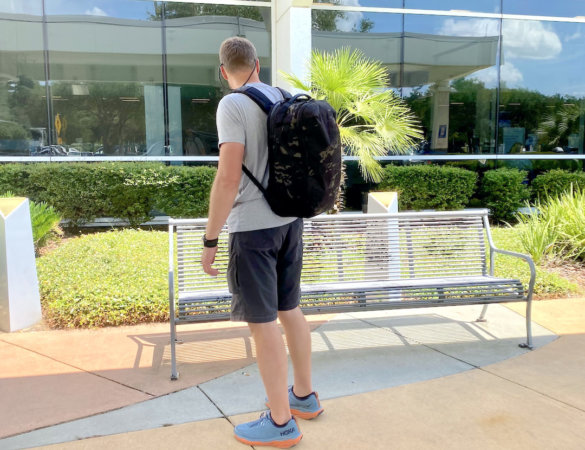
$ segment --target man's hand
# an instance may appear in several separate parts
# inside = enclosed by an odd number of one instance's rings
[[[210,248],[208,247],[203,247],[201,258],[201,262],[204,272],[212,276],[217,276],[219,273],[218,269],[211,266],[214,262],[218,246]]]

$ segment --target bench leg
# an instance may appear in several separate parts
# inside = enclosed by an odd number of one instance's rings
[[[527,341],[526,343],[519,344],[519,347],[524,348],[526,348],[532,350],[533,348],[532,336],[531,323],[531,302],[532,304],[531,298],[527,301],[526,318]]]
[[[171,351],[171,380],[178,380],[179,375],[177,371],[176,362],[176,322],[174,318],[175,317],[171,317],[170,323]]]
[[[488,304],[485,304],[483,307],[479,317],[476,321],[477,322],[486,322],[485,315],[487,311]]]

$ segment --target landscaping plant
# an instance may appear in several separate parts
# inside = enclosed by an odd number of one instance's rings
[[[50,238],[57,235],[61,236],[63,233],[59,225],[61,218],[57,213],[54,208],[43,202],[40,203],[29,201],[29,206],[30,212],[34,246],[36,251],[45,245]],[[10,191],[0,195],[0,198],[5,198],[14,197],[16,196]]]
[[[455,167],[430,165],[398,166],[389,165],[385,167],[382,181],[377,189],[397,191],[400,210],[421,210],[425,209],[448,210],[454,210],[463,209],[468,203],[475,189],[477,174],[471,171]]]
[[[480,194],[482,202],[490,211],[491,219],[496,222],[511,222],[515,220],[518,209],[523,206],[530,196],[530,192],[528,187],[524,182],[526,178],[527,172],[516,169],[508,168],[501,168],[494,170],[488,170],[483,176],[481,183]]]
[[[535,200],[541,199],[545,201],[547,197],[554,197],[562,194],[570,190],[571,187],[585,189],[585,173],[581,172],[570,172],[565,170],[555,169],[535,177],[531,184],[532,193]]]
[[[383,170],[376,158],[391,153],[405,153],[411,149],[422,136],[418,121],[407,105],[389,89],[389,76],[387,70],[380,62],[367,59],[361,51],[343,48],[330,52],[313,51],[310,61],[308,79],[303,81],[293,75],[282,73],[283,77],[295,88],[308,92],[313,98],[327,100],[336,111],[342,145],[350,155],[357,156],[361,172],[366,181],[380,182]]]
[[[539,213],[533,215],[519,214],[518,218],[522,225],[521,241],[526,251],[530,253],[535,261],[540,261],[548,255],[563,259],[585,261],[585,189],[572,188],[557,197],[548,196],[545,201],[537,201],[535,207]]]

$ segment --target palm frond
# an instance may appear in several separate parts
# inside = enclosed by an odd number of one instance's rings
[[[307,91],[315,98],[327,100],[337,112],[337,121],[340,131],[342,144],[345,148],[347,153],[358,157],[359,168],[366,180],[380,181],[382,169],[376,158],[390,153],[404,153],[414,146],[422,137],[419,122],[404,102],[388,89],[389,79],[388,71],[380,62],[369,59],[360,51],[345,47],[331,52],[313,51],[309,65],[308,78],[304,82],[292,75],[281,74],[293,87]]]

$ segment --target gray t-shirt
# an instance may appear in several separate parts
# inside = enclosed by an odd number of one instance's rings
[[[266,115],[255,102],[243,94],[233,93],[224,97],[219,103],[217,113],[217,122],[219,145],[228,142],[242,143],[245,147],[244,158],[244,164],[265,188],[268,183],[268,173],[267,120]],[[227,221],[229,232],[240,232],[277,227],[290,223],[297,218],[291,217],[281,217],[273,213],[263,195],[243,172],[237,196]],[[282,100],[282,96],[279,90],[263,83],[248,83],[248,85],[257,88],[273,102]]]

